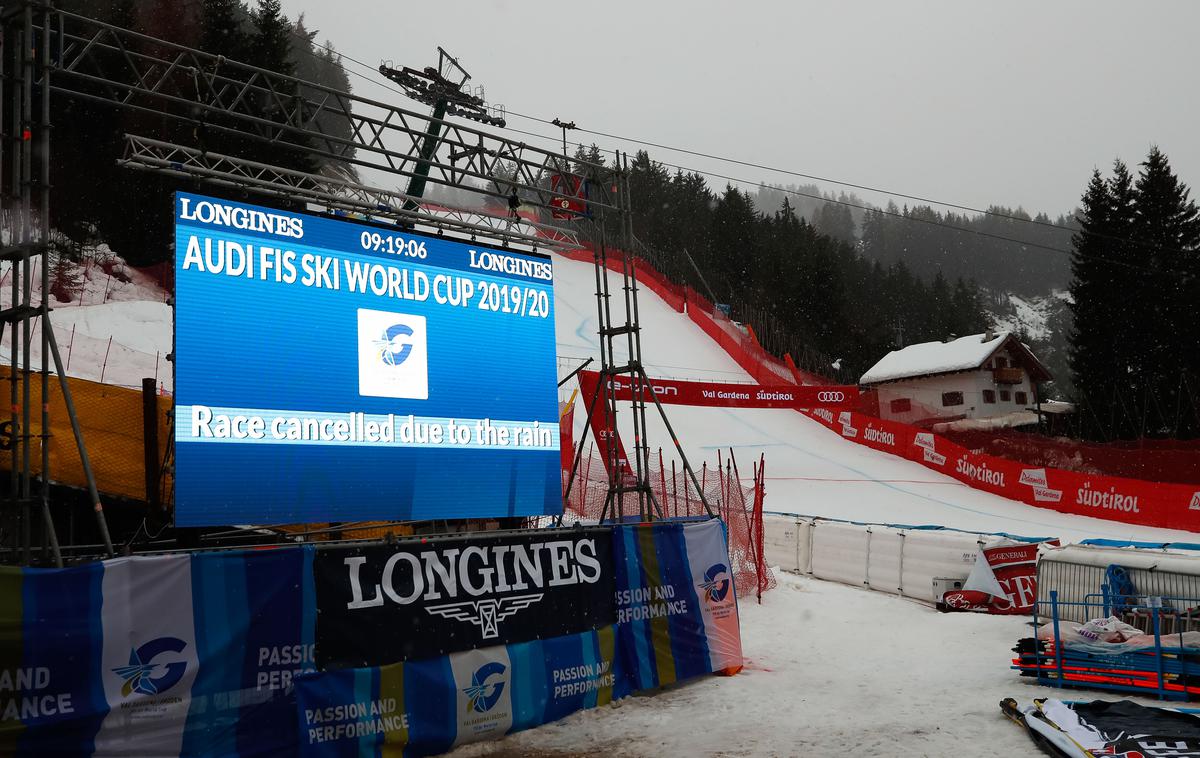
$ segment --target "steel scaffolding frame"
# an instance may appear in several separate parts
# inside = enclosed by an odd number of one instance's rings
[[[0,163],[7,162],[10,187],[0,206],[10,223],[0,259],[10,263],[11,295],[9,307],[0,311],[0,322],[8,325],[11,335],[9,364],[11,457],[9,502],[0,519],[0,525],[24,564],[31,563],[35,524],[40,522],[42,544],[58,567],[64,564],[50,506],[50,362],[52,358],[79,453],[105,553],[112,557],[113,547],[51,321],[49,300],[50,184],[50,98],[52,30],[48,3],[26,3],[0,10],[0,77],[8,88],[8,113],[3,115],[4,98],[0,97],[0,125],[7,123],[6,139],[0,140]],[[32,433],[32,383],[35,372],[40,378],[41,417],[39,434]],[[40,368],[32,365],[32,332],[34,320],[41,320]],[[34,498],[32,458],[36,447],[40,455],[39,495]],[[33,276],[39,276],[40,294],[34,299]],[[34,517],[33,506],[41,511]]]
[[[628,157],[619,157],[613,168],[548,151],[484,131],[234,61],[55,8],[49,0],[26,0],[0,9],[0,73],[10,89],[7,114],[0,97],[0,122],[9,128],[1,146],[12,189],[0,202],[0,211],[12,221],[0,257],[12,264],[12,303],[0,316],[11,329],[12,485],[0,525],[0,549],[11,537],[25,565],[31,561],[35,504],[39,506],[44,542],[59,566],[61,557],[50,506],[49,405],[43,402],[41,434],[30,433],[32,375],[40,375],[43,399],[48,396],[51,356],[64,396],[107,556],[114,552],[50,321],[48,247],[50,236],[50,96],[90,101],[192,127],[198,145],[184,146],[147,136],[127,135],[122,165],[283,198],[307,200],[335,210],[498,241],[499,245],[573,249],[590,243],[595,255],[604,412],[611,430],[617,428],[613,379],[626,374],[635,390],[632,405],[635,432],[633,479],[613,473],[605,511],[624,518],[626,494],[637,494],[639,517],[647,519],[662,515],[649,482],[649,444],[645,435],[648,380],[642,364],[636,276],[628,251],[633,241],[628,192]],[[384,177],[423,177],[427,182],[461,190],[511,211],[506,215],[462,207],[416,205],[406,193],[373,186],[357,179],[358,172],[377,172]],[[314,174],[206,150],[206,136],[222,134],[321,159],[339,168]],[[572,167],[592,180],[588,214],[561,225],[530,220],[512,212],[512,199],[544,218],[575,196],[554,190],[553,178]],[[619,257],[624,316],[612,309],[607,270],[611,257]],[[41,318],[41,371],[31,367],[32,321]],[[623,246],[610,250],[604,218],[618,220]],[[41,455],[40,498],[32,497],[32,456],[36,447]],[[629,359],[618,366],[614,359],[615,339],[624,336]],[[695,477],[672,430],[671,437],[694,483]],[[432,151],[426,138],[435,125],[441,135]],[[41,298],[33,299],[32,276],[40,275]],[[347,137],[328,126],[334,121],[346,128]],[[665,422],[667,415],[650,392]]]

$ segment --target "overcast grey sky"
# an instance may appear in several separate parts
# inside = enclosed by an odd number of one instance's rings
[[[460,58],[491,100],[523,114],[574,121],[582,127],[976,207],[999,203],[1057,215],[1074,207],[1094,167],[1108,168],[1115,156],[1135,165],[1157,143],[1189,186],[1200,186],[1200,2],[1101,2],[849,1],[735,2],[651,0],[592,3],[501,0],[478,1],[282,0],[289,17],[304,13],[307,25],[342,52],[376,67],[382,58],[418,68],[435,63],[439,43]],[[805,180],[653,149],[655,159],[756,181],[802,184]],[[512,116],[508,123],[518,128],[556,136],[556,128]],[[400,98],[352,76],[356,91],[372,97]],[[582,141],[633,150],[635,146],[576,132]],[[589,74],[600,64],[609,68],[598,84],[587,84]],[[882,205],[887,197],[858,191],[865,200]]]

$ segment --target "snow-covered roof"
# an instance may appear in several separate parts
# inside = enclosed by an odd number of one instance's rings
[[[1009,332],[998,332],[991,335],[985,334],[968,335],[948,342],[937,341],[911,345],[887,354],[861,377],[860,384],[866,385],[910,378],[978,369],[1000,348],[1008,343],[1025,366],[1037,378],[1049,378],[1049,374],[1026,347]]]

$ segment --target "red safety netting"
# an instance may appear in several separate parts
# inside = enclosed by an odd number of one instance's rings
[[[1087,443],[1067,438],[1054,438],[1007,429],[992,430],[944,430],[940,434],[967,449],[998,457],[1019,461],[1031,466],[1057,468],[1083,473],[1098,474],[1167,483],[1200,484],[1200,440],[1139,440],[1104,443]]]
[[[727,525],[731,566],[739,598],[757,597],[776,586],[776,581],[763,556],[763,509],[765,493],[762,459],[752,467],[751,487],[744,487],[733,457],[719,456],[717,465],[705,463],[695,470],[699,491],[676,461],[664,462],[661,449],[651,462],[649,479],[666,518],[701,517],[708,515],[698,493],[702,491],[714,515],[719,516]],[[609,484],[603,459],[590,447],[581,460],[567,500],[566,520],[597,521],[602,517]],[[627,517],[638,513],[637,495],[626,494],[621,514]],[[562,473],[564,490],[571,471],[565,469]],[[606,516],[611,519],[618,516],[610,511]]]

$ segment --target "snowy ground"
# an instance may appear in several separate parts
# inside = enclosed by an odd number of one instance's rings
[[[694,755],[699,756],[957,756],[973,753],[1033,755],[1034,747],[1023,731],[1000,715],[999,700],[1062,696],[1087,700],[1098,695],[1085,690],[1058,690],[1032,685],[1008,668],[1016,640],[1031,633],[1027,618],[965,614],[941,614],[924,605],[877,592],[779,573],[780,587],[764,596],[763,605],[741,602],[743,643],[748,669],[733,678],[706,677],[648,697],[632,698],[491,744],[464,747],[455,756],[577,756],[604,753],[620,756]],[[1061,514],[980,492],[912,462],[855,445],[796,412],[775,410],[736,410],[668,407],[670,418],[692,461],[713,460],[717,449],[733,448],[744,466],[766,453],[768,510],[879,522],[930,523],[960,528],[1078,539],[1096,537],[1195,541],[1192,534]],[[647,290],[640,299],[644,354],[651,376],[746,381],[750,378],[686,317],[673,311]],[[590,264],[555,259],[555,301],[559,360],[595,356],[594,276]],[[652,421],[649,432],[653,445],[666,445],[669,437],[661,423]],[[584,425],[581,411],[575,415],[577,439]],[[618,418],[625,438],[632,430]]]
[[[1016,640],[1031,633],[1027,617],[943,614],[918,603],[875,592],[781,573],[779,588],[765,595],[761,606],[743,599],[740,604],[746,670],[732,678],[704,677],[649,697],[634,697],[490,744],[467,746],[450,754],[456,757],[508,755],[721,756],[889,756],[1034,755],[1033,744],[1023,731],[1002,716],[997,703],[1006,696],[1025,701],[1035,697],[1092,698],[1087,690],[1060,690],[1032,685],[1008,668]]]
[[[1025,334],[1034,340],[1047,340],[1050,335],[1049,321],[1054,312],[1061,307],[1064,302],[1069,302],[1070,294],[1063,290],[1054,290],[1050,294],[1037,297],[1026,298],[1012,293],[1005,294],[1006,306],[998,308],[991,314],[997,329]]]
[[[100,255],[111,260],[107,268],[89,260],[73,271],[79,285],[68,303],[53,298],[51,319],[61,355],[69,376],[129,387],[140,387],[142,378],[155,378],[163,391],[172,392],[172,369],[166,357],[172,350],[173,331],[171,306],[167,302],[167,293],[148,277],[136,270],[126,266],[102,245]],[[11,300],[11,263],[0,261],[0,307],[9,307]],[[40,367],[40,323],[34,320],[31,345],[32,366]],[[6,329],[0,336],[0,362],[9,360],[11,336]],[[34,276],[31,299],[36,305],[40,300],[40,277]]]

